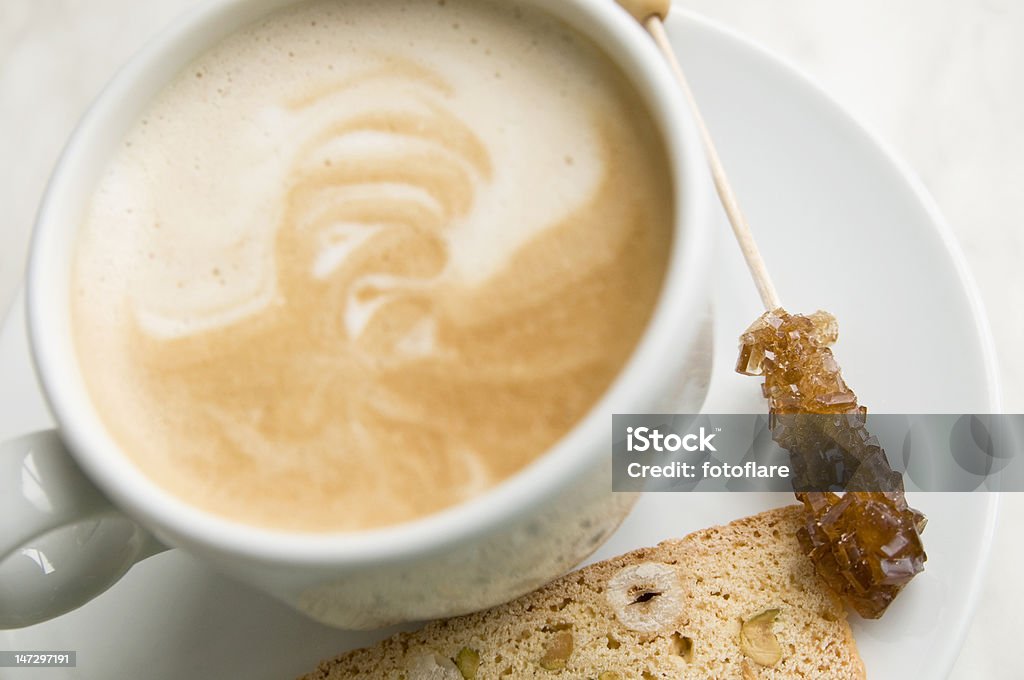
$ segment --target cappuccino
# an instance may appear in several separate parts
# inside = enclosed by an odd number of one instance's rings
[[[96,189],[76,246],[71,309],[77,354],[93,403],[112,437],[149,477],[191,505],[239,522],[275,529],[318,532],[361,530],[415,519],[481,494],[543,454],[587,414],[624,366],[652,313],[666,269],[674,210],[668,163],[653,123],[632,86],[596,45],[543,12],[511,3],[474,0],[326,0],[295,5],[232,34],[194,61],[167,86],[123,140]]]

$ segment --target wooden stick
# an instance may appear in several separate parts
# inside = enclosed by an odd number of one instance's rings
[[[641,21],[663,54],[690,106],[700,132],[717,192],[765,308],[771,310],[782,307],[780,300],[746,219],[739,205],[708,129],[667,35],[661,17],[655,14]]]

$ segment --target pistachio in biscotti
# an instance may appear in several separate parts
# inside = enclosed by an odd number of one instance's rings
[[[476,680],[480,661],[479,653],[475,650],[467,647],[463,647],[456,656],[454,662],[461,675],[464,680]]]
[[[568,630],[561,630],[556,633],[544,653],[539,662],[542,668],[546,670],[560,670],[565,668],[574,649],[574,638],[572,632]]]
[[[644,562],[623,568],[610,578],[607,584],[606,597],[620,623],[630,630],[643,633],[656,633],[672,628],[683,614],[683,594],[676,568],[668,564],[656,562]]]
[[[741,626],[739,641],[740,648],[750,659],[762,666],[774,666],[782,659],[782,649],[774,632],[774,623],[780,613],[780,609],[768,609],[747,619]]]

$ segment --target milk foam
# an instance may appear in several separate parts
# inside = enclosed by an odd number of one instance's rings
[[[507,3],[420,0],[340,1],[305,3],[238,32],[192,63],[162,94],[129,134],[104,175],[79,238],[73,310],[80,356],[94,397],[110,428],[148,473],[190,501],[243,521],[308,530],[355,529],[409,519],[479,493],[541,453],[589,408],[624,361],[650,312],[664,270],[672,208],[665,163],[646,114],[607,58],[558,22]],[[313,513],[294,512],[301,498],[316,505]]]
[[[471,211],[454,219],[444,233],[449,258],[443,280],[476,284],[497,273],[522,244],[558,222],[593,194],[601,177],[600,142],[588,115],[606,94],[594,83],[568,77],[553,65],[567,63],[559,26],[534,24],[531,31],[493,31],[499,12],[454,4],[441,13],[427,2],[388,3],[405,14],[400,21],[384,20],[377,3],[328,3],[306,9],[234,36],[193,65],[164,93],[148,117],[130,135],[95,201],[93,221],[104,223],[104,241],[116,240],[138,255],[117,263],[131,284],[138,315],[151,333],[180,335],[237,320],[237,311],[268,303],[273,278],[271,249],[287,195],[280,189],[331,158],[404,159],[434,153],[457,167],[467,161],[447,140],[383,132],[358,125],[361,117],[400,114],[426,125],[441,112],[456,119],[486,150],[491,175],[472,174],[459,199],[472,201]],[[379,200],[389,191],[401,198],[419,186],[385,181],[344,188]],[[335,36],[325,27],[347,22],[361,27]],[[170,255],[155,264],[144,255],[151,252]],[[428,39],[434,32],[444,40],[438,44]],[[557,181],[538,182],[538,177],[557,177]],[[421,204],[431,209],[429,194]]]

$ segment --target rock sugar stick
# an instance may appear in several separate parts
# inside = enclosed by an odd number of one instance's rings
[[[798,537],[820,576],[850,607],[866,618],[879,618],[904,586],[923,569],[926,558],[920,535],[926,523],[925,517],[906,503],[901,476],[892,470],[882,448],[866,428],[866,408],[858,404],[856,394],[847,386],[830,348],[838,337],[838,323],[829,313],[819,311],[809,316],[789,314],[782,305],[669,39],[663,24],[671,4],[666,0],[620,0],[620,4],[646,28],[664,55],[692,109],[704,145],[715,187],[766,310],[741,336],[737,372],[764,377],[763,392],[768,400],[772,438],[789,452],[795,473],[794,489],[805,510],[805,522]],[[845,489],[843,496],[825,489]]]
[[[770,422],[773,439],[790,453],[798,497],[807,511],[806,523],[797,536],[823,578],[860,616],[878,619],[906,584],[924,568],[925,555],[920,536],[926,522],[923,515],[906,504],[901,476],[891,470],[883,449],[865,427],[866,411],[845,381],[829,346],[839,337],[836,321],[829,313],[819,311],[809,316],[791,315],[781,308],[765,312],[741,337],[737,372],[764,377],[762,390],[769,403]],[[829,488],[846,489],[844,496],[823,489]]]

